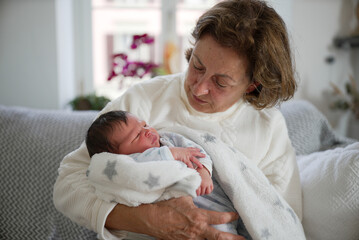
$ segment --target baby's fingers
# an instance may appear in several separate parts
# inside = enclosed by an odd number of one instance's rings
[[[194,167],[191,161],[186,159],[182,161],[182,162],[186,164],[188,168],[190,168],[194,169]]]
[[[192,156],[190,159],[191,162],[197,165],[197,167],[201,169],[202,167],[203,169],[203,165],[201,163],[196,157]]]
[[[206,190],[204,194],[210,194],[213,190],[213,185],[209,186],[206,188]]]
[[[202,186],[199,186],[196,191],[197,196],[200,196],[205,194],[205,191]]]
[[[192,147],[188,147],[188,149],[190,149],[192,153],[193,154],[197,156],[198,157],[203,157],[207,156],[203,153],[201,151],[199,148]]]
[[[201,187],[200,187],[198,188],[197,188],[196,192],[197,196],[200,196],[201,191]]]

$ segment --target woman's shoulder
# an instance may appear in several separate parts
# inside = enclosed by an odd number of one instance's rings
[[[273,124],[276,123],[283,122],[284,120],[284,118],[282,114],[278,108],[276,107],[272,107],[268,108],[261,110],[261,114],[265,120],[266,121]]]
[[[283,116],[279,109],[277,107],[273,107],[265,108],[260,110],[255,108],[249,104],[247,104],[247,105],[244,109],[244,114],[250,117],[252,121],[256,121],[261,122],[261,124],[268,126],[269,125],[271,126],[275,124],[281,124],[285,121]]]

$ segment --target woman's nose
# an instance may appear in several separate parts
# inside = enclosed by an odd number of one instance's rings
[[[193,94],[197,96],[205,95],[209,93],[209,79],[204,76],[200,77],[202,78],[196,79],[198,80],[194,83],[193,90]]]

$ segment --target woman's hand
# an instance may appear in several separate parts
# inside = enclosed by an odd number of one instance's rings
[[[168,240],[202,240],[206,239],[211,240],[244,240],[244,237],[222,232],[210,226],[212,224],[223,224],[238,219],[238,214],[231,212],[217,212],[200,209],[195,206],[191,197],[182,197],[160,202],[153,204],[144,204],[137,207],[129,207],[118,204],[109,215],[106,222],[106,228],[113,229],[123,230],[145,234],[161,239]]]

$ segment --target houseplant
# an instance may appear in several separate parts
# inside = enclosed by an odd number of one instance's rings
[[[84,95],[78,96],[69,102],[69,104],[73,110],[102,110],[110,100],[106,97],[102,96],[98,96],[94,94],[87,94],[89,95]]]
[[[339,89],[335,84],[331,83],[331,85],[334,91],[336,98],[337,99],[330,104],[330,108],[333,110],[341,110],[343,113],[340,120],[341,123],[342,133],[346,136],[353,138],[359,139],[359,92],[354,78],[350,76],[350,81],[345,84],[345,92]]]
[[[345,89],[346,89],[345,93],[341,90],[335,84],[331,83],[335,95],[338,96],[337,100],[331,103],[330,108],[334,110],[338,110],[351,111],[357,120],[359,120],[359,93],[355,80],[351,75],[350,77],[350,81],[345,84]]]
[[[130,79],[132,81],[136,79],[141,79],[145,76],[151,74],[151,76],[163,74],[162,70],[159,65],[152,62],[148,62],[133,60],[130,59],[127,53],[121,52],[122,53],[117,53],[112,56],[111,69],[107,80],[111,81],[115,79],[119,82],[119,90],[123,87],[125,79]],[[73,110],[100,110],[111,100],[104,96],[98,96],[94,94],[82,95],[78,96],[69,102],[69,104]],[[147,34],[140,35],[132,35],[132,42],[130,46],[130,50],[135,50],[143,44],[153,44],[155,39]]]
[[[151,61],[147,62],[137,60],[133,60],[129,59],[128,54],[124,52],[120,52],[122,53],[117,53],[112,56],[112,67],[109,75],[107,80],[110,81],[116,77],[119,81],[121,87],[123,80],[127,77],[134,78],[138,78],[142,79],[145,75],[151,74],[151,76],[158,75],[160,71],[159,65],[152,62]],[[141,35],[132,35],[132,42],[130,48],[132,50],[138,49],[142,44],[149,44],[149,45],[154,43],[154,38],[145,33]]]

